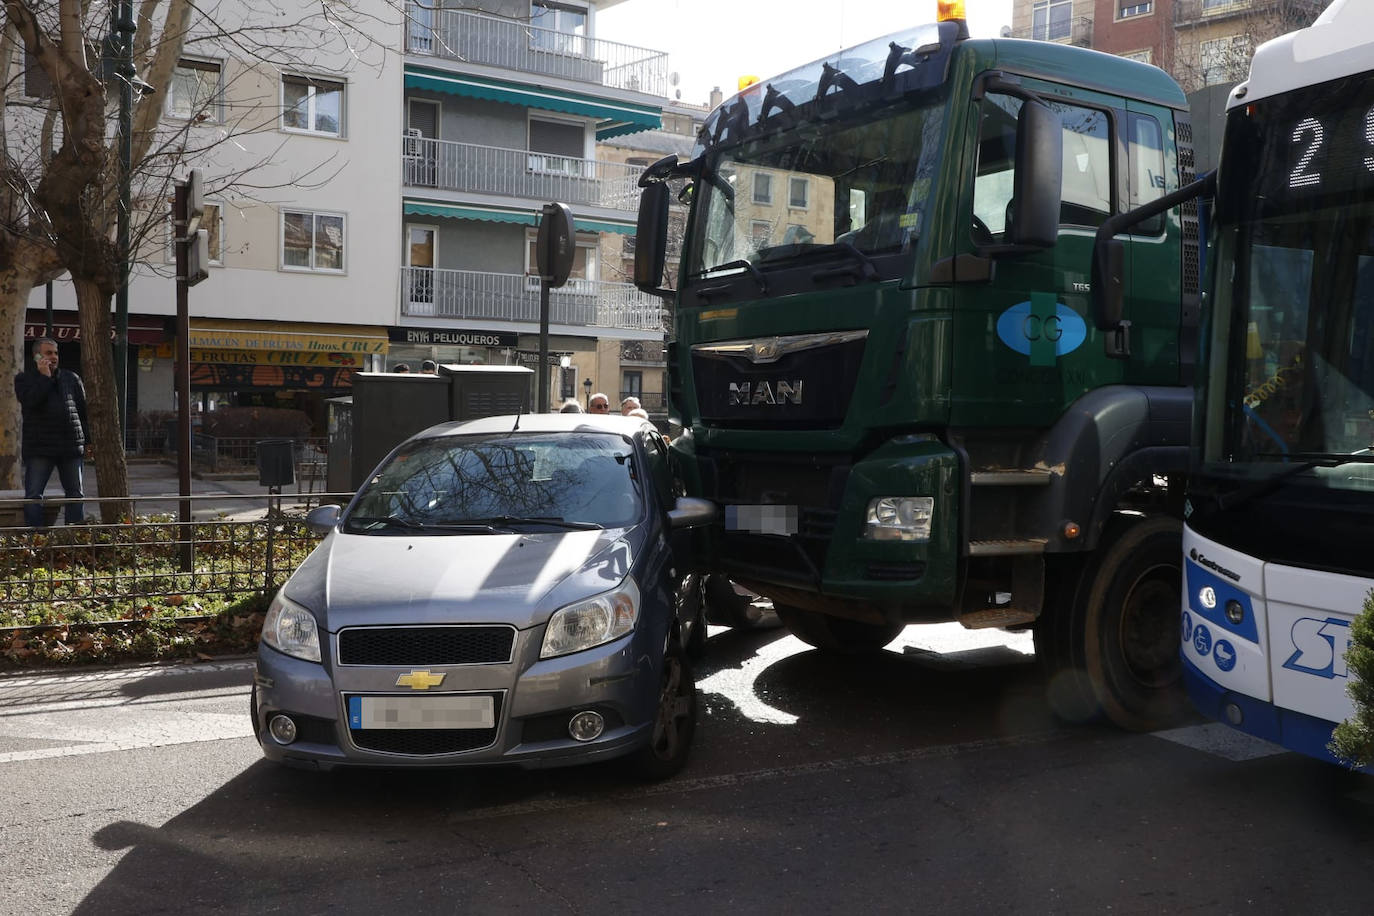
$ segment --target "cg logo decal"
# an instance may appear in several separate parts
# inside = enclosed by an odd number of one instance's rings
[[[1351,640],[1349,622],[1336,618],[1317,619],[1311,618],[1300,618],[1294,624],[1291,631],[1292,642],[1295,651],[1284,664],[1285,668],[1328,679],[1348,676],[1345,655]]]
[[[1013,351],[1031,356],[1033,345],[1038,344],[1052,350],[1054,356],[1062,356],[1075,350],[1084,343],[1087,335],[1086,324],[1082,317],[1062,303],[1055,303],[1053,315],[1034,314],[1030,300],[1011,306],[999,316],[996,325],[998,338]]]

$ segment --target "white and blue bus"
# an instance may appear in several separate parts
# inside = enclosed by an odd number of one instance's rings
[[[1329,759],[1332,727],[1352,713],[1345,659],[1351,624],[1374,584],[1374,68],[1374,1],[1336,0],[1313,25],[1258,47],[1247,79],[1230,94],[1222,153],[1214,181],[1193,443],[1194,456],[1185,511],[1182,646],[1184,677],[1192,701],[1203,713],[1243,731],[1309,755]]]

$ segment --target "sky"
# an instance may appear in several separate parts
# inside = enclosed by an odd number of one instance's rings
[[[918,24],[936,21],[936,0],[749,0],[624,0],[596,14],[595,37],[669,53],[669,69],[678,74],[682,102],[706,104],[711,88],[719,86],[727,98],[735,92],[739,76],[752,75],[765,79],[838,50]],[[965,0],[971,36],[994,37],[1012,21],[1012,0]]]

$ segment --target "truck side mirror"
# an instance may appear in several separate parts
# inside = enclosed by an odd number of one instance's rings
[[[669,187],[666,182],[659,181],[647,184],[643,189],[637,219],[634,276],[635,286],[646,292],[657,292],[665,271],[668,217]]]
[[[1008,242],[1013,245],[1048,248],[1057,244],[1062,192],[1063,130],[1060,118],[1049,106],[1036,100],[1028,99],[1022,104],[1018,117],[1014,186],[1015,214],[1010,227]]]

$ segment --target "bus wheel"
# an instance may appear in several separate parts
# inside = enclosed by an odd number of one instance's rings
[[[1178,723],[1188,708],[1181,681],[1180,638],[1181,564],[1181,525],[1169,517],[1153,517],[1109,527],[1098,550],[1078,563],[1065,562],[1050,574],[1046,608],[1035,628],[1036,650],[1048,677],[1047,694],[1056,714],[1071,721],[1086,721],[1103,716],[1120,727],[1147,732]]]
[[[835,617],[786,605],[774,603],[775,611],[783,624],[792,635],[811,646],[826,651],[849,654],[855,654],[878,651],[891,642],[905,627],[899,623],[874,624],[845,618]]]

